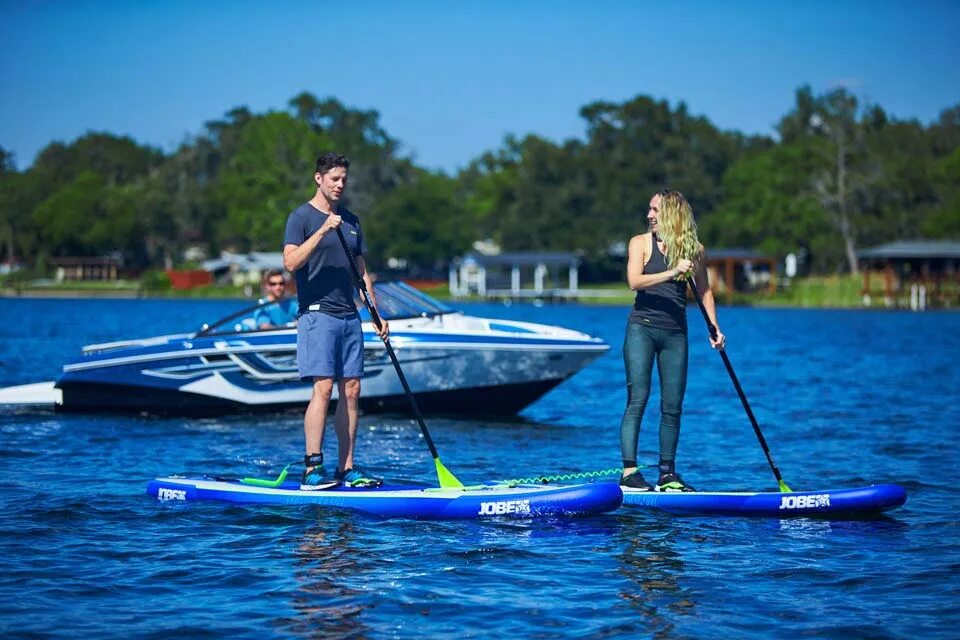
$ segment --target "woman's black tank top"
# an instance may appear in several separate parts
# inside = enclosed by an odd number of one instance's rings
[[[659,328],[687,332],[686,307],[686,281],[671,280],[637,291],[633,308],[628,321]],[[669,271],[665,256],[660,252],[655,235],[651,240],[652,250],[650,259],[644,267],[644,274],[654,274]]]

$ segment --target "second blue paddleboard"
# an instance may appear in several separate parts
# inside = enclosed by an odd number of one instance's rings
[[[906,498],[906,492],[903,486],[884,484],[857,488],[782,493],[768,492],[695,492],[681,493],[640,491],[624,488],[624,505],[659,510],[675,514],[749,516],[786,518],[791,517],[861,517],[873,515],[904,505]]]

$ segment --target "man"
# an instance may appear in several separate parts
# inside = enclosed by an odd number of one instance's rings
[[[339,203],[346,187],[349,162],[347,157],[328,151],[318,158],[314,175],[316,192],[312,199],[293,211],[287,221],[283,251],[284,267],[295,275],[301,315],[298,322],[297,357],[299,376],[313,382],[312,395],[304,416],[305,450],[305,468],[300,489],[315,490],[328,488],[342,484],[353,487],[377,487],[383,482],[360,471],[354,463],[354,450],[358,420],[358,403],[363,365],[363,333],[354,300],[355,284],[348,256],[341,245],[337,230],[343,233],[357,270],[365,282],[372,304],[376,305],[372,281],[366,270],[363,255],[366,249],[359,218]],[[335,380],[338,385],[339,398],[335,416],[335,430],[338,441],[338,463],[332,480],[324,474],[322,449],[325,423]],[[388,325],[384,321],[378,333],[384,341],[388,335]]]
[[[282,271],[275,268],[267,271],[263,279],[263,288],[265,295],[261,302],[262,306],[257,311],[254,316],[254,321],[258,329],[263,330],[284,327],[295,321],[298,313],[298,302],[294,300],[284,299],[286,292],[286,281]]]

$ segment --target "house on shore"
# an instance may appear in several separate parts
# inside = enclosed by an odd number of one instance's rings
[[[259,286],[264,273],[272,269],[284,270],[283,261],[283,254],[279,252],[265,252],[235,253],[223,251],[219,258],[204,261],[201,265],[202,269],[211,273],[215,282],[224,284],[228,283],[238,286],[248,285]]]
[[[72,281],[115,281],[119,279],[123,263],[119,258],[111,256],[92,257],[85,256],[81,257],[58,257],[50,258],[49,263],[54,269],[54,278],[57,282]]]
[[[449,269],[449,286],[452,296],[459,297],[474,295],[495,299],[540,299],[563,300],[587,297],[621,296],[627,291],[625,280],[623,290],[599,289],[583,289],[579,283],[580,255],[572,252],[518,252],[489,255],[477,252],[471,252],[452,260]],[[724,249],[707,252],[707,266],[711,280],[719,295],[724,295],[729,299],[734,291],[754,290],[765,286],[775,292],[777,259],[745,249]],[[624,269],[627,261],[624,255]]]
[[[471,252],[452,260],[449,269],[449,287],[452,295],[458,297],[477,295],[487,298],[502,299],[567,299],[576,297],[579,290],[578,278],[579,256],[570,252],[518,252],[487,255],[476,252]]]
[[[871,306],[875,298],[879,298],[886,307],[922,310],[929,306],[948,308],[960,304],[960,241],[932,241],[914,240],[893,242],[857,252],[864,278],[861,293],[864,305]],[[875,290],[873,276],[878,270],[882,273],[882,288]]]
[[[775,293],[777,285],[777,259],[748,249],[738,248],[708,250],[706,261],[711,287],[719,296],[723,296],[729,301],[735,291],[753,291],[764,288],[768,289],[769,293]]]

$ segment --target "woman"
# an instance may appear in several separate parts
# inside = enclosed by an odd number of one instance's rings
[[[630,241],[628,249],[627,277],[630,288],[637,292],[633,309],[630,314],[623,349],[627,381],[628,401],[621,425],[621,445],[623,464],[621,486],[643,491],[651,490],[672,492],[695,491],[676,473],[675,460],[687,375],[688,353],[686,310],[687,279],[693,276],[710,320],[718,329],[717,337],[710,342],[715,349],[724,349],[725,337],[719,330],[713,294],[709,285],[705,264],[705,249],[699,242],[691,206],[680,192],[666,190],[653,195],[647,216],[650,232],[634,236]],[[661,404],[659,477],[655,486],[649,484],[637,468],[637,451],[640,426],[650,390],[652,366],[656,358],[661,391]]]

